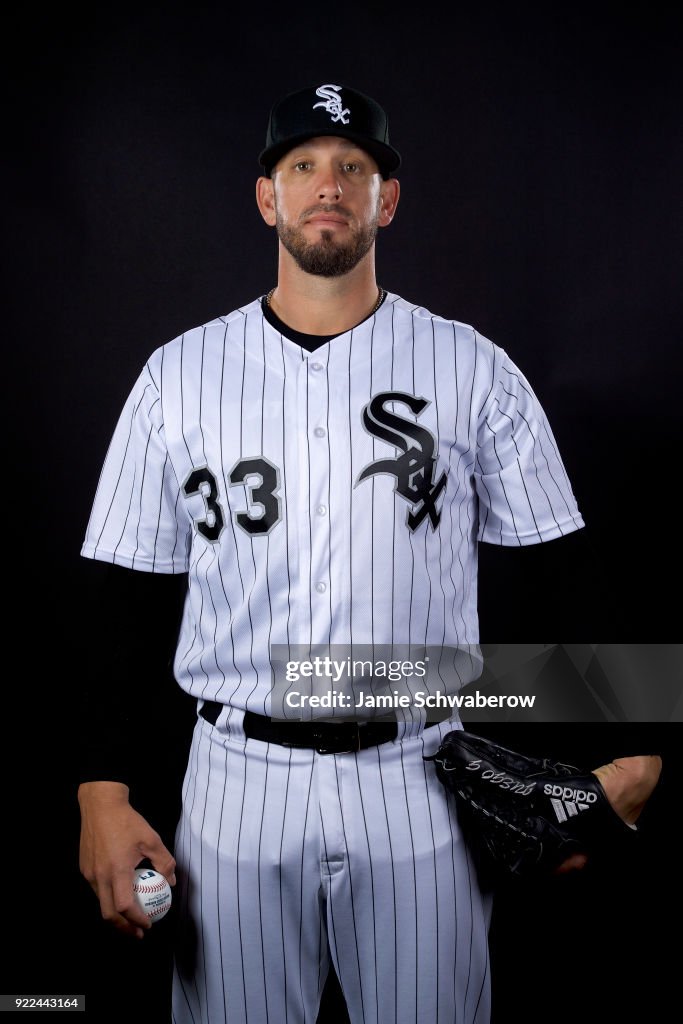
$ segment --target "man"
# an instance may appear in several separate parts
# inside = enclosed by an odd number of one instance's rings
[[[132,870],[144,857],[178,886],[175,899],[180,921],[173,999],[174,1021],[314,1021],[331,956],[353,1021],[488,1021],[490,1013],[488,938],[491,898],[481,892],[451,804],[426,757],[458,720],[430,722],[415,704],[397,706],[389,721],[342,714],[343,721],[302,721],[288,712],[294,689],[283,686],[277,660],[296,651],[415,648],[473,653],[477,647],[476,550],[478,541],[521,546],[564,536],[584,526],[552,434],[531,387],[506,353],[466,325],[442,319],[376,285],[375,234],[393,221],[399,200],[399,155],[389,141],[386,114],[374,100],[347,87],[325,84],[286,96],[272,109],[256,194],[260,213],[279,236],[278,284],[264,297],[184,335],[153,353],[129,397],[108,452],[81,554],[113,565],[109,593],[146,574],[174,575],[188,583],[174,663],[176,679],[199,702],[174,857],[129,802],[125,769],[92,759],[79,792],[83,821],[81,868],[97,893],[104,916],[124,932],[141,936],[148,923],[131,900]],[[615,808],[633,823],[657,778],[658,758],[624,758],[598,770]],[[325,692],[297,685],[298,700]]]

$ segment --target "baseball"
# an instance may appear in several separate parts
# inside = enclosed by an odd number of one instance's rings
[[[165,916],[170,908],[172,900],[172,893],[170,885],[164,876],[151,869],[137,868],[134,873],[134,892],[139,906],[153,922],[160,920]]]

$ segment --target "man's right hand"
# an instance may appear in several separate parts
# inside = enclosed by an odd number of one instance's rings
[[[143,859],[148,859],[155,870],[164,875],[171,885],[175,885],[175,861],[158,834],[130,804],[128,787],[122,783],[106,781],[82,783],[77,791],[81,813],[80,870],[99,898],[102,917],[123,933],[141,938],[152,923],[138,905],[133,892],[133,872]]]

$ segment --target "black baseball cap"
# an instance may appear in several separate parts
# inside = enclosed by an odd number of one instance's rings
[[[264,168],[266,175],[270,176],[273,167],[290,149],[310,138],[321,136],[340,136],[348,139],[373,156],[385,180],[402,164],[400,154],[389,144],[388,121],[386,113],[376,101],[362,93],[342,85],[323,84],[294,92],[277,101],[270,111],[265,148],[259,155],[259,161]]]

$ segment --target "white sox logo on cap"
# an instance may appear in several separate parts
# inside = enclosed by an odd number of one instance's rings
[[[330,115],[333,123],[341,121],[344,124],[349,124],[350,118],[344,116],[350,114],[349,108],[343,108],[342,100],[339,92],[342,87],[338,85],[328,84],[319,87],[316,91],[316,95],[322,97],[323,101],[313,105],[313,109],[323,106]]]

